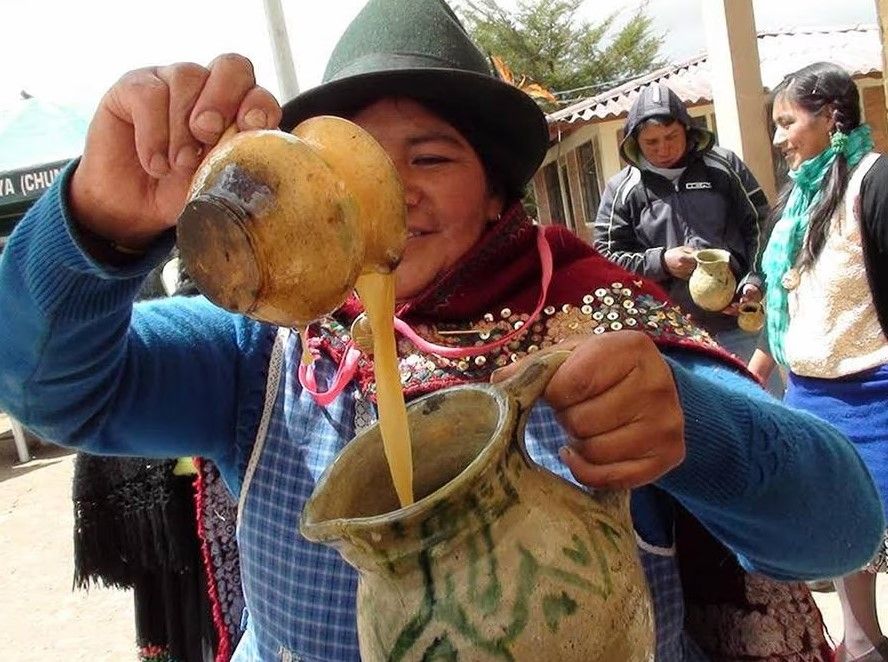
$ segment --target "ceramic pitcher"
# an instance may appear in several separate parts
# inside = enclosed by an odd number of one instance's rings
[[[649,594],[637,554],[626,492],[587,492],[532,463],[522,442],[528,411],[567,352],[542,353],[519,374],[501,385],[462,385],[418,399],[409,408],[417,502],[399,510],[376,427],[358,436],[341,452],[322,477],[302,514],[301,531],[307,539],[333,545],[360,574],[357,602],[359,640],[362,660],[536,660],[629,662],[653,660],[654,628]]]
[[[367,132],[352,122],[338,117],[315,117],[300,124],[290,133],[279,131],[249,131],[224,137],[205,159],[193,178],[189,199],[177,223],[177,243],[186,268],[201,292],[219,306],[274,324],[300,327],[338,308],[354,288],[358,276],[369,271],[388,273],[398,265],[406,244],[406,208],[398,173],[385,151]]]
[[[730,266],[730,252],[720,249],[701,249],[695,253],[697,265],[689,280],[689,289],[692,299],[699,307],[709,311],[720,311],[727,307],[733,300],[737,283]]]
[[[747,302],[740,305],[738,309],[738,326],[743,330],[750,333],[757,333],[763,328],[765,319],[764,308],[762,302]]]

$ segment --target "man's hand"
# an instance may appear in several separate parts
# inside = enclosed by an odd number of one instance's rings
[[[144,247],[166,229],[174,225],[184,205],[192,176],[205,153],[217,143],[225,130],[234,123],[242,130],[272,128],[278,125],[281,115],[280,107],[271,94],[255,84],[252,63],[244,57],[232,54],[218,57],[207,67],[186,63],[137,70],[125,74],[103,97],[91,123],[82,160],[73,176],[70,191],[70,204],[79,225],[96,235],[134,248]]]
[[[689,246],[680,246],[666,250],[663,257],[664,264],[666,269],[673,277],[685,280],[689,279],[695,268],[697,263],[695,257],[696,250]]]
[[[578,482],[592,488],[627,489],[651,483],[682,462],[685,454],[684,419],[672,373],[653,341],[646,334],[632,331],[618,331],[597,336],[572,339],[556,345],[558,350],[569,349],[572,353],[554,374],[543,395],[554,409],[560,422],[573,441],[561,450],[561,456]],[[496,372],[495,381],[501,381],[519,369],[517,364]]]

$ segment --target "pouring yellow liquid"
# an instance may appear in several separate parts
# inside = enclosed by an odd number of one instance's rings
[[[315,117],[299,124],[290,134],[272,131],[238,132],[232,124],[195,174],[189,194],[189,202],[177,225],[179,246],[201,291],[217,305],[272,324],[303,328],[303,362],[310,365],[312,358],[304,327],[339,307],[354,286],[363,302],[372,332],[380,429],[396,493],[402,506],[413,504],[411,447],[394,337],[394,270],[404,250],[407,238],[403,192],[397,172],[385,151],[368,133],[348,120],[335,117]]]
[[[366,273],[357,278],[356,289],[366,311],[372,331],[379,422],[385,453],[396,492],[402,508],[413,503],[413,475],[411,442],[398,366],[393,323],[395,304],[395,279],[393,273]]]

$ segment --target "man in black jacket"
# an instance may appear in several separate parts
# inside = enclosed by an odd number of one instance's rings
[[[766,241],[762,230],[768,209],[767,199],[748,167],[732,152],[714,145],[714,134],[693,124],[684,103],[664,84],[652,84],[642,89],[628,116],[620,152],[629,165],[607,183],[594,226],[594,245],[603,255],[627,269],[659,282],[669,293],[671,298],[708,330],[727,349],[748,360],[756,347],[757,335],[738,330],[735,305],[714,313],[699,308],[691,299],[687,283],[695,267],[694,251],[704,248],[720,248],[731,252],[731,267],[737,280],[739,301],[762,300],[762,281],[756,270]]]

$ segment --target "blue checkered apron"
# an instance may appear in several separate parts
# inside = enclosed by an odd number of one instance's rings
[[[240,496],[238,535],[242,575],[246,604],[245,633],[234,655],[235,662],[278,661],[332,662],[359,660],[355,611],[357,574],[332,548],[308,542],[298,533],[299,516],[320,475],[355,432],[355,416],[360,395],[355,387],[349,387],[327,408],[318,407],[300,385],[295,371],[300,355],[298,334],[283,332],[278,337],[269,368],[266,404]],[[641,557],[651,589],[658,632],[657,662],[675,662],[700,658],[690,654],[682,634],[683,610],[682,593],[672,548],[656,548],[639,540]],[[539,405],[532,414],[527,427],[526,444],[536,462],[571,480],[556,451],[566,441],[550,409]],[[318,361],[318,382],[323,386],[336,368],[329,361]]]

